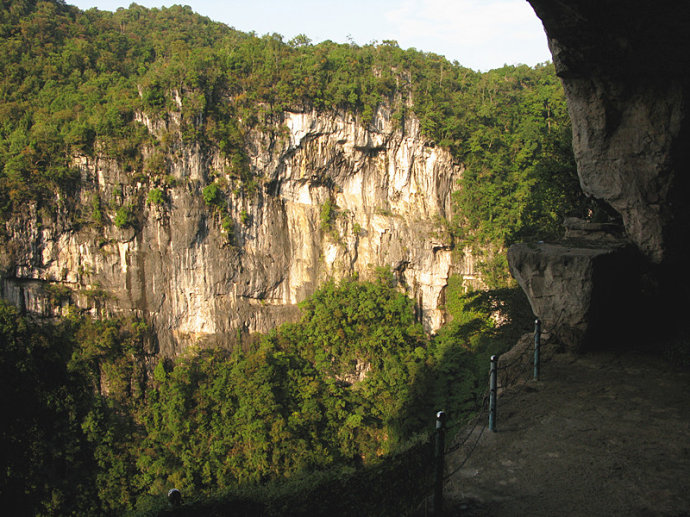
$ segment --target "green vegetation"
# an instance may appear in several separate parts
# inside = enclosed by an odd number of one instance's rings
[[[94,224],[99,227],[103,225],[104,217],[100,197],[97,195],[93,195],[91,202],[91,219]]]
[[[146,200],[147,204],[152,204],[158,206],[162,206],[165,202],[165,195],[161,189],[157,188],[152,188],[149,192]]]
[[[337,207],[329,197],[321,206],[320,211],[320,226],[322,231],[326,233],[331,233],[335,231],[334,224],[337,214]]]
[[[43,286],[43,290],[48,296],[50,303],[54,306],[59,306],[66,302],[70,300],[72,292],[70,288],[66,286],[59,284],[47,284]]]
[[[262,339],[257,347],[246,352],[204,351],[179,361],[171,371],[157,370],[157,387],[151,392],[145,419],[146,437],[139,463],[151,492],[160,493],[171,483],[187,492],[220,490],[235,486],[271,480],[335,465],[358,465],[373,461],[424,425],[421,418],[411,421],[403,412],[414,398],[413,384],[427,367],[426,339],[420,325],[414,322],[411,301],[384,282],[368,283],[345,281],[338,285],[329,282],[302,306],[303,316],[299,323],[284,325]]]
[[[146,379],[143,346],[147,329],[140,324],[122,321],[95,321],[75,314],[56,325],[37,324],[20,316],[16,309],[0,301],[0,390],[3,400],[3,417],[0,424],[0,456],[4,465],[0,480],[0,492],[7,508],[21,509],[23,515],[98,515],[133,504],[131,485],[135,472],[130,438],[134,436],[133,409],[144,394]]]
[[[117,209],[113,223],[118,228],[124,228],[129,227],[134,225],[135,221],[135,217],[134,213],[135,207],[132,205],[128,204],[122,206]]]
[[[202,194],[204,201],[208,206],[223,210],[224,206],[225,201],[224,196],[218,184],[214,182],[212,182],[202,189]]]
[[[228,212],[228,201],[223,191],[217,182],[212,182],[202,189],[202,196],[206,205],[219,215],[221,230],[230,246],[235,244],[235,224],[232,218]],[[242,220],[246,224],[246,218]]]
[[[73,156],[101,156],[117,160],[135,183],[165,175],[175,140],[217,150],[227,159],[223,172],[251,193],[260,181],[249,169],[245,148],[248,129],[274,130],[283,109],[349,110],[370,122],[381,103],[389,106],[401,126],[412,113],[419,119],[423,133],[436,144],[447,148],[466,169],[456,200],[458,211],[452,226],[458,241],[486,251],[485,263],[498,284],[506,279],[501,250],[516,240],[533,237],[547,238],[557,234],[564,214],[584,214],[587,203],[579,191],[570,145],[570,130],[562,91],[552,65],[508,67],[480,74],[433,54],[399,48],[394,40],[360,46],[327,41],[314,46],[307,38],[296,38],[287,43],[277,34],[262,36],[242,33],[193,13],[189,7],[147,9],[137,5],[111,13],[94,9],[84,12],[56,0],[33,2],[17,0],[3,3],[0,18],[0,65],[5,72],[0,90],[0,218],[22,210],[27,200],[53,206],[58,191],[72,192],[80,183]],[[179,114],[180,128],[155,139],[136,118],[140,112],[166,121],[171,111]],[[204,189],[204,201],[213,206],[220,204],[221,195],[205,189],[222,187],[211,184]],[[104,219],[100,206],[94,206],[92,220],[99,225]],[[128,199],[127,203],[143,207],[143,200]],[[78,197],[66,196],[68,205]]]
[[[524,240],[546,240],[561,236],[563,217],[571,215],[585,217],[595,203],[582,195],[571,149],[570,125],[560,82],[554,74],[552,64],[533,69],[523,66],[515,68],[506,67],[483,74],[472,87],[473,94],[453,102],[454,110],[463,110],[466,114],[465,124],[471,129],[461,141],[451,144],[466,166],[459,190],[454,194],[455,214],[451,227],[460,244],[470,247],[484,257],[484,280],[492,287],[503,287],[509,277],[505,255],[506,246]]]
[[[529,319],[518,312],[525,305],[507,285],[504,248],[519,239],[555,237],[564,214],[583,215],[589,207],[577,185],[564,97],[552,65],[508,67],[481,74],[433,54],[399,48],[394,41],[363,45],[312,42],[302,36],[285,43],[280,35],[244,34],[195,14],[187,7],[147,9],[135,4],[118,12],[82,11],[58,1],[10,0],[0,6],[0,222],[35,203],[49,215],[61,210],[83,223],[136,228],[140,207],[166,203],[165,189],[180,186],[167,168],[182,144],[220,153],[226,163],[199,192],[231,244],[236,241],[228,188],[252,194],[262,180],[250,168],[245,147],[249,130],[278,131],[283,110],[347,110],[369,124],[382,104],[389,107],[400,130],[413,114],[432,145],[446,147],[466,169],[455,197],[455,218],[445,223],[456,243],[483,252],[485,280],[499,290],[464,295],[458,279],[451,279],[446,307],[453,320],[432,339],[414,318],[413,303],[393,288],[389,272],[381,272],[375,282],[328,283],[303,304],[300,322],[281,326],[245,350],[193,352],[174,363],[149,357],[151,339],[145,326],[135,321],[90,319],[77,313],[52,324],[31,322],[2,302],[0,308],[0,392],[10,410],[0,425],[3,466],[0,489],[5,505],[36,515],[118,515],[128,509],[149,507],[171,485],[201,496],[228,494],[222,505],[234,500],[279,516],[284,508],[307,511],[314,501],[345,509],[357,495],[364,513],[398,515],[420,495],[413,487],[429,473],[424,439],[435,410],[443,406],[454,420],[466,418],[484,387],[486,357],[510,345]],[[110,198],[92,194],[86,207],[77,207],[81,173],[75,164],[78,157],[114,160],[128,176]],[[330,198],[320,209],[322,231],[333,233],[338,209]],[[45,294],[54,305],[68,306],[72,294],[60,286],[46,286]],[[140,121],[142,114],[171,127],[154,138]],[[81,293],[100,303],[109,295],[97,286]],[[493,317],[498,309],[506,319],[500,326]],[[242,210],[239,222],[247,225],[250,215]]]
[[[226,237],[228,244],[234,245],[235,241],[234,220],[228,215],[224,215],[221,221],[221,228]]]
[[[121,514],[125,509],[157,507],[170,485],[200,497],[223,493],[226,502],[243,499],[278,514],[282,503],[306,508],[323,498],[310,499],[303,495],[342,486],[342,491],[328,496],[334,505],[344,505],[347,494],[358,491],[374,513],[397,515],[403,503],[408,509],[422,494],[414,485],[427,477],[430,467],[426,435],[432,428],[434,410],[443,406],[454,420],[465,418],[484,390],[484,368],[478,358],[497,352],[506,326],[497,328],[491,317],[496,304],[466,300],[452,292],[454,325],[431,341],[416,321],[411,300],[394,288],[391,272],[382,269],[374,282],[345,281],[326,284],[303,304],[300,322],[282,325],[247,350],[199,350],[174,362],[160,359],[152,372],[146,370],[150,337],[147,327],[138,321],[90,319],[73,312],[68,318],[53,324],[30,322],[9,306],[0,302],[0,393],[12,401],[0,427],[2,450],[8,468],[0,481],[0,495],[36,515],[89,514]],[[384,489],[404,486],[405,496]],[[365,479],[380,480],[363,489]],[[56,289],[50,295],[69,296]],[[297,486],[302,492],[290,493]]]
[[[431,477],[433,451],[428,441],[413,444],[404,451],[392,454],[366,468],[343,467],[294,476],[288,479],[260,485],[228,489],[213,497],[194,498],[177,511],[169,509],[161,498],[142,501],[140,515],[229,515],[247,517],[260,515],[265,517],[344,515],[375,515],[383,517],[397,517],[410,514],[410,509],[418,506],[420,499],[420,485]]]

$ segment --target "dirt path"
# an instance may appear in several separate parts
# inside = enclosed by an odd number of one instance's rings
[[[510,390],[499,398],[496,433],[485,430],[468,462],[446,483],[448,515],[479,516],[690,516],[690,374],[672,370],[668,364],[642,356],[603,354],[576,357],[557,353],[543,368],[540,382],[530,382]],[[448,457],[448,471],[454,471],[465,457],[462,450]]]

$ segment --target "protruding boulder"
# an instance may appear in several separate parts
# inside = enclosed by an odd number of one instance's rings
[[[552,332],[558,340],[569,348],[576,351],[620,344],[611,340],[622,340],[636,318],[631,317],[635,308],[634,300],[638,291],[636,283],[638,265],[635,250],[624,241],[589,241],[583,240],[553,244],[543,243],[513,245],[508,252],[508,259],[512,273],[528,297],[534,314],[541,319],[545,329]]]

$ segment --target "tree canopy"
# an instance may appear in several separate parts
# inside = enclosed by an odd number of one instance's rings
[[[506,67],[481,74],[435,54],[401,48],[393,41],[361,45],[325,42],[314,45],[304,37],[285,42],[279,34],[260,36],[241,32],[198,15],[188,7],[149,9],[134,4],[113,13],[94,9],[83,11],[56,0],[38,1],[13,0],[3,3],[0,12],[0,99],[0,213],[4,219],[33,199],[43,206],[58,206],[71,200],[63,194],[78,188],[80,178],[73,157],[98,155],[116,159],[135,181],[156,183],[156,177],[165,176],[174,138],[155,139],[136,118],[141,113],[165,119],[173,112],[179,113],[181,140],[219,151],[227,158],[227,171],[251,187],[256,181],[246,159],[246,136],[249,128],[271,129],[282,110],[347,110],[357,113],[366,124],[382,103],[390,107],[400,124],[412,114],[419,119],[422,131],[432,144],[448,148],[465,170],[457,200],[456,220],[449,222],[460,242],[496,251],[517,240],[536,235],[547,238],[557,233],[564,214],[582,214],[587,203],[580,191],[570,147],[570,129],[563,93],[552,65]],[[143,147],[155,150],[144,159]]]
[[[394,287],[391,272],[382,270],[374,282],[351,279],[328,283],[303,303],[300,321],[282,325],[246,350],[194,349],[174,362],[151,355],[149,329],[137,320],[93,319],[73,311],[69,317],[52,323],[29,320],[8,304],[0,302],[0,390],[6,402],[0,433],[2,437],[3,476],[0,480],[0,495],[31,515],[117,514],[144,504],[149,496],[163,495],[172,485],[188,493],[211,495],[260,483],[273,482],[326,469],[350,468],[352,473],[379,463],[393,452],[404,450],[415,435],[429,431],[435,408],[444,407],[455,421],[463,420],[484,387],[478,358],[497,348],[479,341],[477,331],[496,330],[489,309],[453,309],[456,326],[432,340],[415,319],[412,301]],[[428,461],[417,464],[421,472],[428,468]],[[392,471],[392,480],[408,474]]]

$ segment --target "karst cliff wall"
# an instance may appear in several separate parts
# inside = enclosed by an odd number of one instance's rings
[[[652,263],[678,263],[687,255],[690,210],[686,201],[690,188],[688,179],[690,131],[687,103],[690,90],[690,33],[687,29],[690,19],[690,6],[686,3],[665,0],[658,2],[606,0],[597,2],[581,0],[571,2],[530,0],[546,31],[557,72],[563,83],[573,126],[573,146],[584,193],[606,201],[622,216],[628,235]]]
[[[558,245],[520,245],[508,253],[511,268],[530,298],[535,313],[554,329],[560,329],[561,340],[575,347],[601,345],[601,334],[615,335],[616,328],[596,335],[590,329],[596,323],[636,328],[639,336],[684,325],[683,305],[677,301],[689,297],[690,287],[685,271],[690,252],[690,122],[688,103],[690,90],[690,4],[666,0],[657,2],[608,0],[576,0],[570,1],[528,0],[544,24],[557,73],[563,82],[573,128],[573,147],[583,192],[606,202],[621,215],[625,234],[613,242],[608,238],[598,239],[595,232],[585,239],[571,239]],[[592,259],[574,272],[571,257],[607,257],[597,264]],[[563,285],[577,286],[564,291]],[[624,324],[620,315],[627,315]]]
[[[451,195],[462,172],[447,151],[433,146],[421,136],[417,121],[409,118],[401,129],[394,124],[387,109],[381,108],[370,124],[364,124],[355,116],[347,113],[285,112],[270,131],[251,131],[246,148],[255,186],[248,190],[237,177],[223,173],[227,165],[219,153],[178,141],[168,152],[164,203],[147,203],[143,201],[154,184],[133,181],[137,171],[125,171],[114,159],[74,157],[83,177],[75,209],[47,213],[30,204],[6,224],[9,243],[0,256],[2,275],[0,295],[31,312],[49,315],[66,309],[55,305],[55,286],[68,287],[70,303],[88,310],[117,315],[135,315],[148,321],[157,335],[160,352],[171,356],[193,343],[225,343],[247,333],[264,332],[299,315],[296,305],[325,281],[356,274],[369,279],[379,265],[391,267],[401,287],[415,300],[426,328],[433,331],[443,323],[442,305],[447,278],[454,273],[463,274],[467,282],[477,282],[472,256],[455,254],[443,222],[451,217]],[[158,142],[178,129],[179,117],[174,112],[165,117],[137,116]],[[224,196],[222,212],[206,205],[202,189],[212,181],[219,183]],[[115,206],[134,205],[135,221],[121,228],[114,224]],[[104,223],[95,225],[88,217],[95,198],[103,201]],[[335,207],[324,225],[323,208],[327,202]]]

